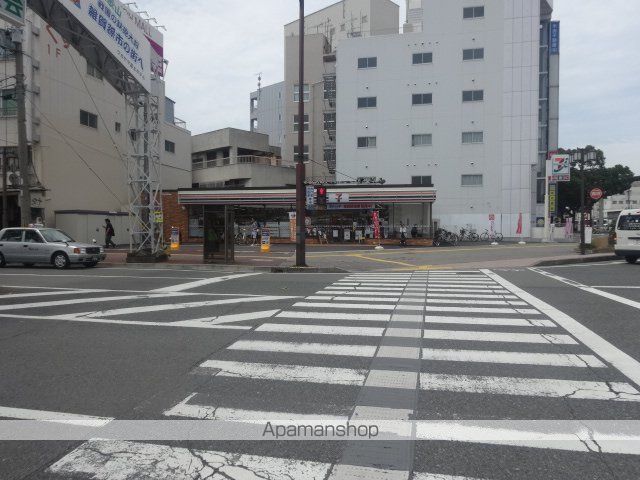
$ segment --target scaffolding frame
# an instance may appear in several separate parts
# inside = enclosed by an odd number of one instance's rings
[[[140,89],[140,91],[124,92],[126,106],[128,151],[127,152],[127,179],[129,195],[130,245],[130,255],[157,256],[162,253],[164,248],[163,217],[160,152],[161,133],[160,128],[160,97]]]

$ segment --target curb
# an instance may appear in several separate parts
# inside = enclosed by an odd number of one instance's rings
[[[547,260],[541,261],[535,264],[534,267],[543,267],[565,265],[579,264],[590,263],[603,262],[615,260],[619,260],[620,257],[613,255],[601,255],[603,256],[592,257],[588,256],[573,258],[562,259],[552,260]]]
[[[350,273],[346,270],[334,267],[308,267],[300,268],[292,266],[263,266],[241,265],[209,264],[177,264],[157,263],[153,264],[147,263],[100,263],[102,267],[130,269],[169,270],[213,271],[218,272],[251,272],[274,273],[332,273],[343,274]]]

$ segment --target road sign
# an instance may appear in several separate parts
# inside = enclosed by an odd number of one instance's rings
[[[315,186],[311,185],[307,185],[306,188],[306,202],[307,208],[311,209],[315,204]]]
[[[601,199],[604,195],[604,191],[600,188],[597,187],[592,189],[589,193],[590,197],[595,201],[597,201]]]
[[[0,18],[15,26],[24,26],[25,22],[26,0],[5,0],[0,3]]]
[[[570,181],[570,171],[571,167],[570,162],[570,155],[553,155],[551,158],[552,170],[551,168],[550,181],[553,182],[563,182]]]

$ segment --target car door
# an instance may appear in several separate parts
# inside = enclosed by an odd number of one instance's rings
[[[23,231],[22,229],[12,229],[4,232],[4,233],[0,239],[0,251],[3,255],[7,263],[14,263],[21,262]]]
[[[25,230],[23,242],[22,244],[23,250],[22,249],[23,256],[21,261],[25,263],[48,263],[48,252],[47,245],[43,238],[37,230]]]

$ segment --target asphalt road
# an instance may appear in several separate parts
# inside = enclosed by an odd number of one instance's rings
[[[66,270],[13,268],[0,271],[0,420],[39,420],[29,438],[20,424],[0,422],[0,436],[20,439],[0,442],[0,479],[9,479],[339,479],[471,480],[476,479],[640,479],[640,378],[640,265],[610,263],[571,267],[445,270],[336,274],[226,274],[195,270],[110,268]],[[277,439],[265,433],[267,425],[345,426],[348,422],[368,426],[369,439],[357,435],[347,438],[299,434]],[[87,440],[52,441],[48,428],[73,429],[81,420],[88,430]],[[148,428],[170,425],[167,435],[144,439],[146,431],[133,431],[143,420]],[[180,420],[207,421],[204,432],[196,424],[167,423]],[[122,428],[118,437],[104,428]],[[383,435],[371,437],[373,426]]]

